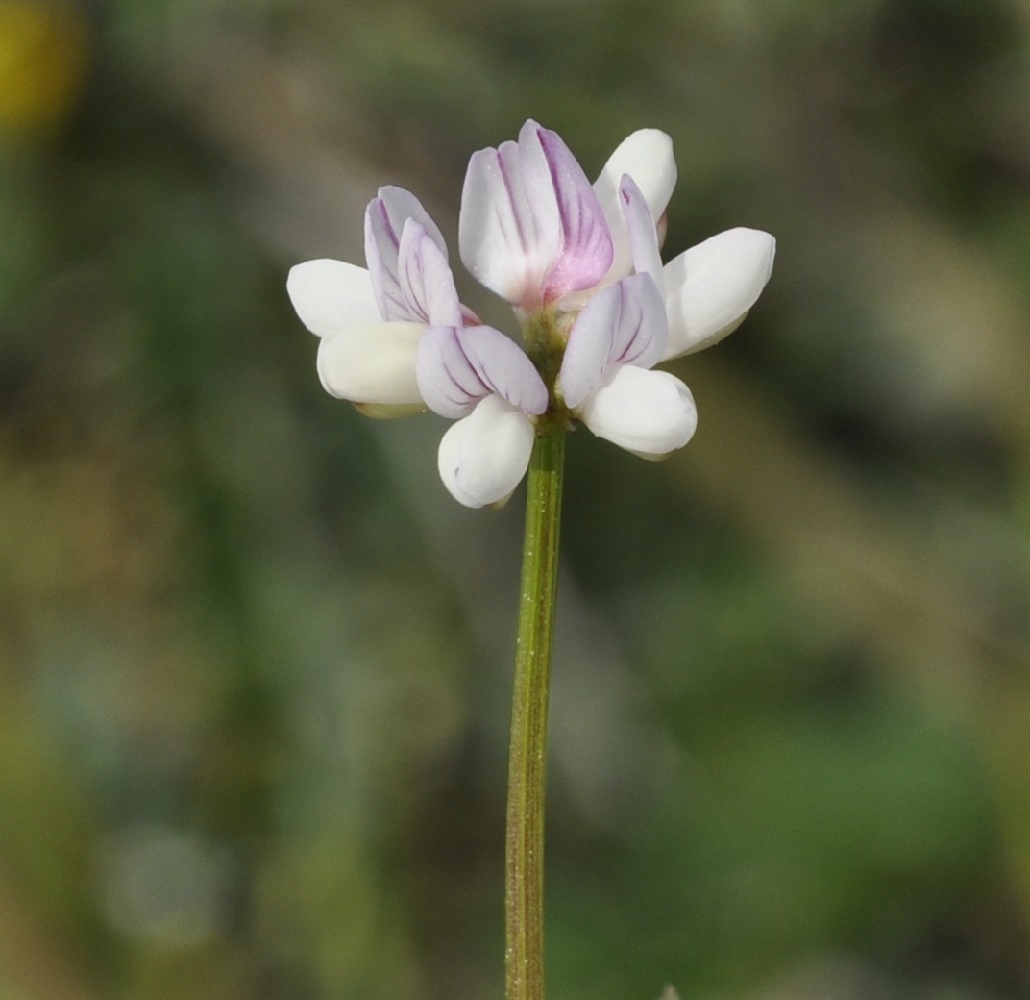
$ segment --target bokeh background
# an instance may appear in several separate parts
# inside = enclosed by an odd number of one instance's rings
[[[664,464],[646,464],[580,431],[570,444],[554,707],[548,866],[550,996],[652,1000],[671,982],[687,1000],[1025,1000],[1030,992],[1030,12],[1027,0],[165,0],[0,0],[0,1000],[480,1000],[501,995],[502,839],[507,717],[522,514],[520,493],[501,513],[459,509],[435,476],[438,417],[376,423],[322,392],[314,372],[315,345],[284,296],[287,266],[317,256],[361,261],[361,211],[381,183],[413,188],[453,241],[464,166],[471,151],[513,136],[528,116],[561,132],[592,176],[626,133],[652,125],[674,136],[680,170],[666,255],[738,224],[778,236],[775,276],[745,325],[720,347],[674,364],[699,401],[700,431],[689,447]],[[462,276],[464,300],[510,330],[507,312]]]

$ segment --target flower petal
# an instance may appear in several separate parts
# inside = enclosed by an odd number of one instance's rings
[[[633,365],[613,365],[606,371],[601,386],[591,394],[580,408],[580,416],[588,428],[597,436],[608,440],[642,457],[659,458],[685,445],[694,434],[697,424],[697,413],[691,392],[681,381],[665,371],[649,371]]]
[[[317,368],[322,384],[330,394],[360,404],[405,408],[405,412],[426,408],[417,385],[415,366],[417,349],[425,327],[413,323],[387,322],[352,325],[336,335],[323,338],[319,346]]]
[[[581,167],[563,140],[556,133],[527,122],[523,135],[529,130],[536,139],[545,156],[558,209],[561,236],[557,256],[546,277],[543,300],[548,303],[569,293],[596,286],[608,271],[613,257],[613,245],[608,224],[596,195]],[[524,140],[520,135],[520,147]]]
[[[380,189],[377,197],[370,202],[365,212],[365,253],[381,318],[385,320],[417,320],[409,311],[401,283],[399,258],[402,235],[407,221],[412,220],[420,225],[447,261],[447,248],[441,233],[425,209],[415,196],[403,188],[387,186]]]
[[[594,295],[579,314],[569,336],[559,375],[559,385],[566,406],[574,410],[597,388],[609,365],[626,364],[648,368],[660,360],[664,352],[668,334],[666,313],[661,295],[648,274],[637,274],[626,278]]]
[[[498,394],[510,405],[528,414],[541,414],[548,406],[548,392],[538,372],[520,347],[502,333],[490,327],[480,326],[471,328],[433,327],[427,330],[418,351],[416,366],[418,384],[423,398],[432,411],[453,419],[468,415],[480,400],[491,394]]]
[[[459,247],[462,261],[479,282],[515,306],[533,310],[571,291],[594,286],[608,271],[612,255],[611,239],[600,205],[579,164],[559,136],[531,121],[526,122],[517,141],[477,151],[470,161],[463,188],[459,222]]]
[[[398,253],[398,276],[400,289],[409,319],[431,325],[460,326],[462,322],[462,311],[455,287],[454,278],[445,254],[421,225],[413,219],[408,219],[404,225]]]
[[[671,136],[657,129],[643,129],[635,132],[622,141],[603,167],[594,186],[596,192],[610,222],[621,214],[618,205],[618,190],[624,176],[628,174],[643,192],[653,218],[657,220],[666,210],[676,183],[677,173]]]
[[[557,250],[557,212],[553,198],[537,196],[533,202],[528,198],[517,144],[508,140],[499,147],[479,150],[471,157],[464,182],[459,217],[459,248],[461,260],[476,280],[512,304],[532,308],[540,304],[542,279]]]
[[[629,175],[640,189],[647,204],[653,220],[657,223],[666,210],[675,185],[677,174],[671,137],[659,130],[645,129],[631,134],[618,146],[602,169],[593,186],[610,228],[616,253],[609,272],[609,278],[618,278],[628,273],[631,259],[630,248],[620,197],[620,189],[624,176]]]
[[[715,343],[733,331],[742,321],[771,277],[776,241],[767,233],[745,228],[736,228],[710,238],[683,253],[665,266],[666,302],[669,318],[670,334],[664,360],[689,354]]]
[[[626,174],[620,186],[620,198],[630,249],[633,271],[639,273],[649,274],[664,300],[665,288],[658,233],[642,192],[630,176]]]
[[[476,508],[505,502],[526,474],[534,440],[534,426],[531,419],[496,394],[491,394],[482,399],[470,414],[453,425],[441,440],[438,456],[438,468],[445,486],[459,502],[468,507]]]
[[[290,269],[287,281],[287,291],[294,308],[307,328],[320,337],[332,335],[355,323],[376,322],[380,318],[369,272],[353,264],[326,259],[318,259],[295,265]]]

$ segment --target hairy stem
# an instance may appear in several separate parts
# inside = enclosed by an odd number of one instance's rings
[[[557,420],[544,425],[535,442],[527,479],[527,511],[511,726],[506,833],[505,909],[506,913],[506,1000],[544,1000],[543,917],[545,783],[550,669],[557,574],[565,431]]]

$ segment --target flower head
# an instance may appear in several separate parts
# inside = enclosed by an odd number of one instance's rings
[[[678,378],[653,366],[714,344],[740,324],[770,278],[776,242],[767,233],[738,227],[713,237],[662,264],[664,218],[677,176],[670,137],[652,128],[635,132],[618,146],[592,185],[560,136],[528,120],[516,140],[476,152],[470,160],[461,197],[459,248],[462,261],[477,280],[512,305],[528,342],[529,354],[499,331],[484,325],[458,299],[443,237],[418,200],[402,188],[382,188],[365,213],[366,268],[324,259],[294,266],[286,283],[295,308],[309,329],[321,337],[317,370],[327,390],[375,415],[396,415],[427,408],[456,421],[440,442],[439,471],[446,486],[461,503],[472,507],[502,503],[524,477],[541,420],[553,427],[578,417],[593,433],[646,458],[660,458],[688,443],[697,426],[697,413],[690,391]]]

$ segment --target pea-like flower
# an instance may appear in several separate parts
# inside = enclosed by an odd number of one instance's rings
[[[443,236],[422,205],[409,191],[394,187],[383,187],[365,210],[365,249],[368,268],[324,258],[293,266],[286,285],[293,307],[309,330],[320,337],[316,368],[323,385],[331,395],[354,402],[366,414],[379,417],[403,416],[427,408],[418,388],[415,361],[421,336],[430,326],[461,327],[465,321],[479,322],[459,302]]]
[[[558,380],[563,404],[579,416],[593,433],[645,458],[659,458],[686,444],[696,431],[697,415],[693,398],[687,386],[668,372],[650,370],[664,355],[668,340],[668,320],[659,289],[650,275],[642,273],[629,276],[595,294],[581,311],[569,336]]]
[[[471,508],[504,503],[526,474],[535,434],[535,418],[547,410],[549,399],[547,387],[523,350],[513,341],[492,327],[477,326],[464,329],[437,326],[427,331],[420,346],[417,361],[417,380],[424,399],[432,411],[457,421],[444,435],[438,453],[438,468],[444,483],[458,501]]]
[[[556,134],[529,120],[523,127],[518,139],[476,152],[470,160],[463,189],[459,220],[460,257],[474,278],[525,314],[536,312],[569,294],[596,286],[607,273],[615,255],[612,234],[597,196],[568,147]]]
[[[646,197],[628,173],[619,184],[626,244],[624,249],[634,273],[595,293],[586,303],[571,329],[558,380],[563,402],[578,415],[592,432],[646,458],[660,458],[688,443],[697,427],[697,414],[690,390],[670,373],[650,370],[654,364],[695,352],[723,338],[741,323],[770,277],[775,244],[770,235],[741,227],[711,238],[684,253],[663,267],[660,257],[658,229]]]
[[[522,315],[552,309],[557,329],[569,331],[556,387],[561,402],[597,434],[645,457],[658,458],[688,443],[697,425],[693,398],[685,385],[669,373],[650,371],[653,365],[713,344],[738,326],[770,278],[775,242],[768,234],[748,229],[734,229],[706,241],[662,266],[659,229],[675,183],[676,170],[670,137],[653,129],[629,135],[609,159],[592,186],[560,137],[531,121],[523,127],[518,140],[476,153],[470,162],[462,200],[459,241],[462,262],[485,285],[503,297]]]

